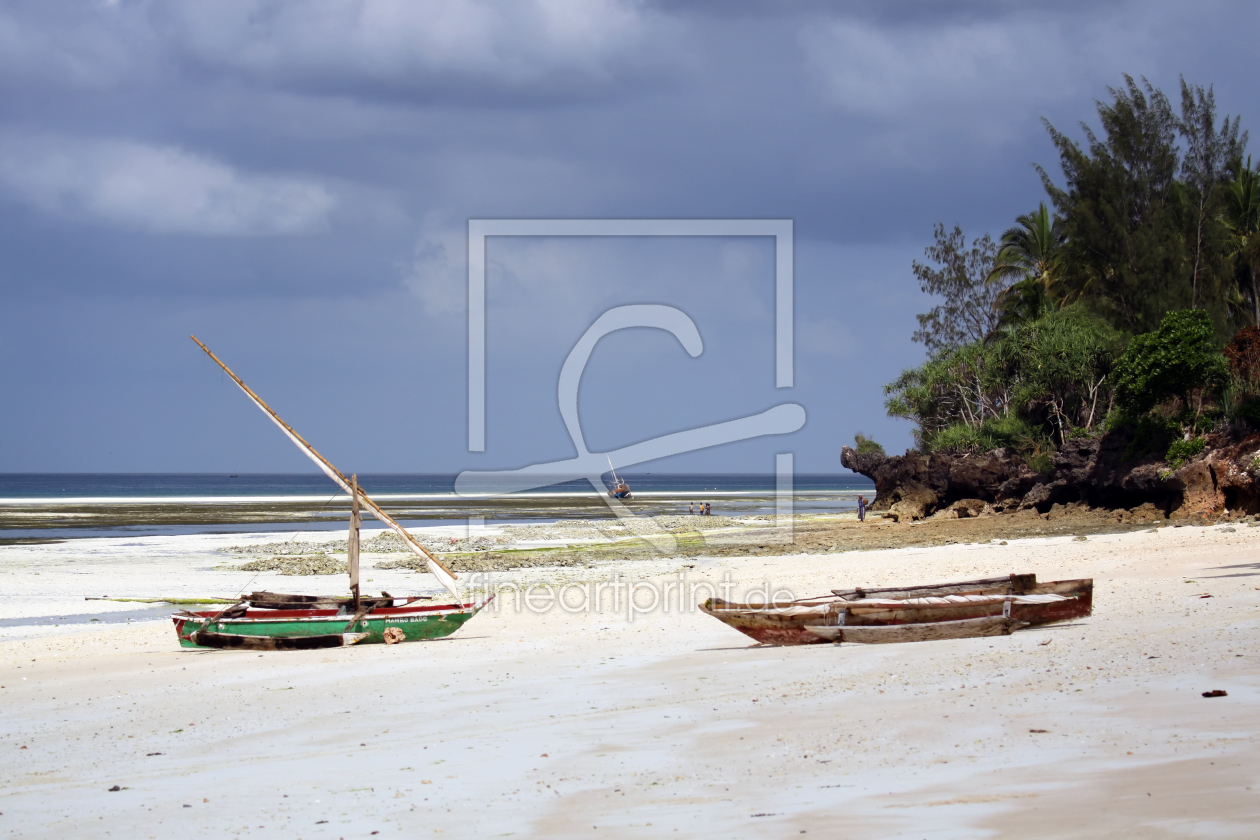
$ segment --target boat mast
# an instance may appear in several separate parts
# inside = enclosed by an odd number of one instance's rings
[[[361,518],[359,502],[359,491],[357,481],[357,474],[352,474],[351,479],[352,498],[350,524],[347,548],[348,558],[348,570],[355,614],[359,613],[360,603],[359,559]]]
[[[349,480],[286,423],[225,364],[194,336],[190,336],[193,340],[246,394],[326,475],[346,493],[358,498],[372,515],[396,533],[413,552],[425,558],[429,570],[454,597],[459,598],[455,574],[436,559],[405,529],[389,516],[365,492],[352,490]]]
[[[615,472],[610,456],[606,456],[614,479],[614,487],[620,487],[621,483]]]

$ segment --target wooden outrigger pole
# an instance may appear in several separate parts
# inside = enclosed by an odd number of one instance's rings
[[[350,563],[351,585],[357,609],[359,600],[358,577],[358,524],[361,520],[358,511],[360,501],[371,514],[401,537],[408,548],[425,559],[429,570],[454,597],[459,598],[455,574],[436,559],[405,529],[389,516],[357,486],[357,476],[351,482],[286,423],[225,364],[201,342],[194,336],[189,336],[298,447],[306,455],[336,484],[352,498],[352,515],[350,543],[354,548]]]

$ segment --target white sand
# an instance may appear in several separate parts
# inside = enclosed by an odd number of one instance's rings
[[[1012,637],[887,646],[764,648],[699,612],[657,612],[627,621],[624,614],[515,611],[509,598],[447,641],[312,652],[258,654],[180,650],[167,621],[51,633],[9,626],[0,660],[0,832],[16,837],[274,836],[312,838],[387,836],[826,837],[1251,837],[1260,825],[1260,559],[1260,527],[1164,528],[1160,532],[836,555],[685,561],[690,582],[731,574],[744,588],[763,581],[809,595],[840,585],[935,581],[1032,570],[1042,579],[1095,577],[1095,616],[1078,624],[1021,631]],[[248,574],[189,570],[221,563],[202,537],[0,548],[3,619],[52,613],[36,594],[69,611],[84,594],[233,594]],[[344,578],[260,578],[251,587],[298,591],[344,589]],[[521,581],[606,580],[616,569],[602,567],[514,574]],[[374,586],[397,593],[430,586],[427,575],[373,573]],[[670,580],[684,562],[666,560],[623,567],[621,573]],[[1199,692],[1218,687],[1230,696],[1204,700]]]

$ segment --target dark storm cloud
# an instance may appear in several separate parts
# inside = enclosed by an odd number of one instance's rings
[[[1063,12],[1123,5],[1128,0],[774,0],[649,0],[648,7],[675,14],[692,13],[718,17],[778,17],[788,14],[815,16],[864,18],[895,24],[910,22],[925,24],[951,20],[999,17],[1010,13],[1040,10]]]
[[[275,386],[305,394],[335,375],[369,390],[389,387],[385,372],[364,373],[336,343],[380,323],[379,351],[439,381],[447,418],[425,415],[442,444],[458,454],[463,390],[464,225],[469,217],[790,217],[797,223],[798,379],[811,417],[802,451],[830,452],[836,429],[879,432],[880,386],[922,355],[907,339],[924,302],[909,270],[938,221],[996,234],[1045,197],[1032,163],[1056,169],[1041,117],[1070,131],[1127,71],[1173,91],[1179,72],[1195,83],[1215,83],[1220,108],[1255,121],[1254,37],[1260,12],[1254,3],[1020,2],[744,2],[740,0],[437,2],[402,0],[23,2],[0,5],[0,284],[10,306],[0,314],[0,349],[11,364],[13,400],[75,410],[69,383],[98,394],[73,366],[75,354],[104,352],[111,333],[127,333],[115,367],[167,352],[183,331],[206,330],[254,350],[254,364],[301,371],[305,354],[321,361],[291,383],[273,369]],[[551,375],[566,345],[600,306],[648,294],[664,302],[677,286],[695,294],[716,355],[744,316],[727,290],[733,276],[711,255],[652,269],[650,260],[612,260],[542,243],[500,252],[506,297],[491,313],[513,326],[511,364]],[[667,408],[691,400],[740,411],[720,393],[664,392],[632,364],[617,379],[669,425],[687,426]],[[706,382],[742,381],[715,358],[697,360]],[[12,437],[45,434],[19,412],[0,431]],[[182,360],[157,378],[177,394]],[[548,341],[532,346],[525,338],[535,324],[549,324]],[[522,442],[553,419],[518,425]],[[424,409],[415,394],[396,422]],[[94,312],[110,312],[110,325],[85,325]],[[623,297],[596,295],[591,275]],[[528,458],[524,444],[502,457]],[[634,432],[609,425],[609,439]]]
[[[524,107],[617,97],[638,83],[672,69],[670,43],[659,19],[647,19],[635,5],[612,0],[579,4],[470,2],[457,5],[401,2],[353,3],[325,0],[297,4],[260,0],[228,0],[210,5],[172,3],[154,9],[155,27],[167,35],[173,53],[187,64],[213,74],[229,73],[251,81],[311,93],[398,99],[412,103]]]
[[[1043,136],[1038,118],[1069,103],[1076,111],[1124,70],[1142,70],[1161,38],[1159,15],[1119,17],[1118,4],[890,3],[686,4],[521,2],[514,4],[240,0],[195,4],[154,2],[18,4],[1,13],[11,80],[26,79],[41,95],[9,100],[11,166],[27,174],[6,179],[10,195],[45,210],[96,215],[102,222],[174,231],[292,233],[320,230],[348,184],[390,190],[413,217],[433,212],[654,213],[669,204],[686,213],[774,213],[812,216],[841,193],[860,196],[860,220],[887,221],[871,206],[887,204],[890,181],[947,166],[968,181],[982,162],[1007,178],[1008,152]],[[151,188],[150,210],[121,208],[90,183],[127,177],[125,160],[162,162],[174,191],[186,180],[201,214],[168,214],[159,189]],[[23,152],[44,145],[78,150],[77,172]],[[260,192],[289,192],[278,197],[280,222],[255,225]]]
[[[971,224],[1013,212],[1016,193],[1039,199],[1032,162],[1052,163],[1039,120],[1089,117],[1089,101],[1125,71],[1158,73],[1152,62],[1185,14],[1123,3],[633,3],[462,3],[233,0],[204,4],[149,2],[18,3],[0,10],[0,27],[9,96],[0,107],[0,189],[9,203],[54,219],[159,235],[331,237],[349,251],[364,243],[364,218],[372,218],[372,248],[392,237],[396,264],[409,265],[418,227],[441,239],[469,215],[789,215],[812,237],[849,242],[908,237],[948,211]]]
[[[546,2],[493,3],[477,0],[456,4],[434,2],[313,0],[296,4],[274,0],[221,0],[206,4],[152,0],[104,2],[81,1],[67,4],[17,3],[0,12],[0,43],[7,47],[0,62],[16,76],[30,82],[98,90],[122,83],[153,84],[156,73],[172,74],[187,85],[209,77],[316,94],[400,98],[417,103],[540,104],[621,95],[629,79],[659,77],[677,65],[669,20],[623,0],[595,0],[578,4]]]

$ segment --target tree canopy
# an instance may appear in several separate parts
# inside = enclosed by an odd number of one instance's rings
[[[985,280],[992,270],[997,249],[992,240],[987,234],[974,240],[968,250],[962,230],[958,227],[947,233],[943,224],[937,224],[934,230],[935,243],[924,250],[936,267],[914,261],[913,270],[924,293],[944,297],[944,303],[917,317],[921,328],[913,334],[913,340],[924,344],[930,352],[938,352],[983,339],[998,324],[998,317],[994,310],[994,303],[1001,291],[986,284]]]
[[[921,366],[907,370],[885,388],[887,413],[914,421],[918,444],[925,449],[1014,445],[1035,448],[1113,422],[1136,422],[1147,413],[1160,411],[1158,423],[1180,422],[1187,429],[1198,429],[1204,415],[1222,422],[1260,422],[1260,375],[1241,361],[1260,354],[1260,172],[1245,155],[1248,136],[1238,116],[1218,118],[1214,90],[1180,81],[1180,108],[1146,80],[1126,76],[1107,101],[1096,102],[1097,129],[1082,121],[1083,144],[1043,120],[1059,158],[1060,179],[1037,166],[1050,201],[1015,219],[996,245],[986,233],[968,242],[960,228],[936,224],[927,264],[915,261],[912,268],[924,292],[944,300],[922,316],[912,339],[925,345],[929,357]],[[1220,348],[1241,328],[1249,328],[1230,345],[1228,365]]]
[[[1162,402],[1174,397],[1180,398],[1185,406],[1190,406],[1193,392],[1224,386],[1228,371],[1225,358],[1212,340],[1213,329],[1207,313],[1200,310],[1173,311],[1165,315],[1157,330],[1134,337],[1116,365],[1115,389],[1117,402],[1125,409],[1135,414],[1147,411]]]
[[[1095,315],[1078,305],[1051,311],[1040,318],[1014,326],[992,337],[990,341],[976,341],[936,354],[924,365],[906,371],[885,389],[888,414],[915,421],[920,446],[933,449],[938,438],[950,428],[961,425],[977,429],[1005,424],[1007,429],[1017,428],[1006,421],[1018,420],[1023,434],[1036,437],[1036,430],[1044,430],[1063,442],[1074,428],[1092,429],[1111,408],[1108,378],[1121,344],[1121,336]]]
[[[1182,115],[1177,116],[1167,96],[1144,79],[1140,84],[1127,75],[1123,88],[1108,88],[1114,101],[1096,103],[1102,135],[1083,122],[1081,127],[1087,142],[1084,148],[1046,121],[1045,125],[1059,154],[1064,186],[1060,187],[1046,170],[1038,166],[1046,190],[1063,220],[1064,249],[1063,264],[1064,281],[1071,294],[1088,300],[1118,327],[1132,333],[1153,331],[1166,311],[1199,307],[1209,312],[1221,340],[1229,333],[1227,299],[1233,283],[1229,229],[1222,214],[1248,138],[1238,119],[1225,118],[1218,129],[1213,88],[1194,87],[1181,80]]]

